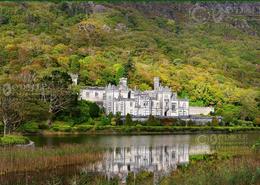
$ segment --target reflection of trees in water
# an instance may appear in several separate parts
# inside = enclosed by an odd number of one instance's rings
[[[159,181],[160,177],[169,174],[171,171],[176,170],[177,166],[183,164],[187,164],[189,161],[189,153],[190,149],[194,152],[194,151],[198,150],[199,152],[208,151],[210,147],[206,146],[198,147],[194,150],[189,147],[192,147],[187,144],[176,144],[171,146],[157,146],[153,147],[145,146],[118,147],[112,148],[105,153],[103,161],[98,163],[90,168],[84,169],[87,171],[93,171],[100,172],[106,175],[108,179],[110,179],[117,176],[121,179],[122,183],[126,182],[126,179],[129,173],[133,173],[134,175],[139,172],[144,171],[152,172],[154,175],[154,182]]]

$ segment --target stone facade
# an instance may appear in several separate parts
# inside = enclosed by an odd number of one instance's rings
[[[192,115],[208,115],[212,112],[213,114],[214,110],[214,107],[200,107],[190,106],[189,109],[189,114]]]
[[[161,86],[160,82],[158,77],[154,77],[154,89],[147,91],[142,91],[134,89],[130,89],[127,85],[127,78],[121,78],[118,86],[112,85],[110,84],[105,87],[89,87],[81,90],[80,95],[80,99],[96,102],[104,107],[107,114],[111,113],[115,114],[118,112],[120,112],[122,116],[127,116],[125,115],[130,114],[133,116],[147,116],[151,115],[158,116],[168,116],[172,117],[183,116],[189,116],[189,101],[186,99],[181,99],[177,98],[177,93],[174,92],[168,87]]]

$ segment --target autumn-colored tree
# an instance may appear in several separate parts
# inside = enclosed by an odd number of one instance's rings
[[[44,85],[44,87],[41,96],[42,100],[48,105],[48,112],[49,114],[47,122],[50,127],[51,127],[54,116],[61,111],[67,108],[71,102],[75,99],[75,95],[72,91],[70,87],[70,86],[72,82],[70,77],[66,72],[56,71],[56,70],[51,72],[51,74],[44,76],[42,80],[41,80]]]

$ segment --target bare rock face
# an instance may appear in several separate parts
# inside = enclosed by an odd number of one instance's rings
[[[106,32],[110,32],[111,30],[111,29],[108,25],[104,24],[102,27],[102,30]]]
[[[153,2],[149,3],[126,3],[117,5],[124,8],[133,8],[137,10],[142,12],[144,15],[149,17],[162,16],[166,18],[175,20],[177,22],[183,22],[189,24],[194,24],[192,23],[200,24],[204,24],[208,22],[220,23],[223,22],[227,23],[231,26],[235,27],[250,34],[255,35],[259,30],[254,29],[250,24],[250,20],[254,20],[260,24],[259,18],[260,12],[260,2],[244,3],[231,2],[223,3],[208,2],[194,3],[176,3]],[[237,19],[237,15],[241,17],[241,19]]]
[[[115,31],[126,31],[127,30],[127,26],[126,25],[122,23],[118,23],[115,28]]]
[[[105,6],[99,4],[95,5],[93,3],[92,8],[93,13],[101,13],[106,11],[107,10]]]
[[[64,2],[59,5],[59,9],[66,12],[67,14],[72,16],[73,15],[81,13],[84,14],[101,13],[106,11],[107,9],[104,5],[98,4],[96,4],[92,2]]]
[[[79,24],[78,27],[79,31],[84,31],[90,33],[92,33],[96,30],[96,26],[92,24]]]
[[[8,19],[8,18],[4,16],[0,16],[0,25],[7,24],[9,20]]]
[[[110,7],[124,10],[127,9],[134,9],[140,12],[144,15],[149,17],[162,16],[166,18],[175,20],[177,22],[183,22],[189,24],[203,24],[209,22],[219,23],[223,22],[227,23],[231,26],[235,27],[251,34],[255,34],[260,31],[254,29],[247,20],[248,19],[257,21],[259,25],[260,6],[260,2],[246,3],[231,2],[223,3],[208,2],[192,3],[181,3],[159,2],[130,3],[132,2],[122,3],[99,4],[92,2],[65,2],[60,4],[59,5],[60,9],[66,12],[70,15],[74,15],[78,13],[92,14],[93,13],[101,13],[107,11]],[[119,22],[114,31],[127,30],[126,26],[120,23]],[[238,20],[236,16],[241,16],[242,20]]]
[[[159,15],[164,16],[168,18],[172,18],[177,17],[177,14],[182,13],[187,13],[194,7],[200,7],[207,10],[208,11],[217,11],[215,10],[223,11],[228,15],[233,14],[254,15],[256,16],[260,14],[260,4],[259,2],[247,3],[213,3],[206,2],[202,3],[166,3],[162,2],[156,3],[150,2],[152,3],[125,3],[119,6],[126,7],[131,7],[143,12],[147,14],[148,15]]]
[[[77,3],[73,2],[64,2],[60,4],[59,5],[59,9],[65,12],[69,15],[72,16],[78,14],[91,14],[93,12],[92,7],[93,4],[88,2],[82,2],[78,3],[77,1]]]

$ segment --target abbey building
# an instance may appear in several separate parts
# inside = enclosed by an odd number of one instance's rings
[[[173,117],[182,116],[189,116],[189,101],[186,99],[180,99],[177,97],[177,93],[173,92],[169,87],[165,87],[161,85],[158,77],[154,77],[154,86],[153,90],[142,91],[135,89],[130,89],[127,85],[127,78],[121,78],[118,86],[112,85],[110,84],[105,87],[88,87],[81,90],[79,98],[85,100],[96,102],[97,104],[101,105],[105,108],[106,114],[112,113],[115,114],[118,112],[120,112],[122,116],[127,116],[125,115],[130,114],[133,116],[150,116],[148,115],[161,116]]]

